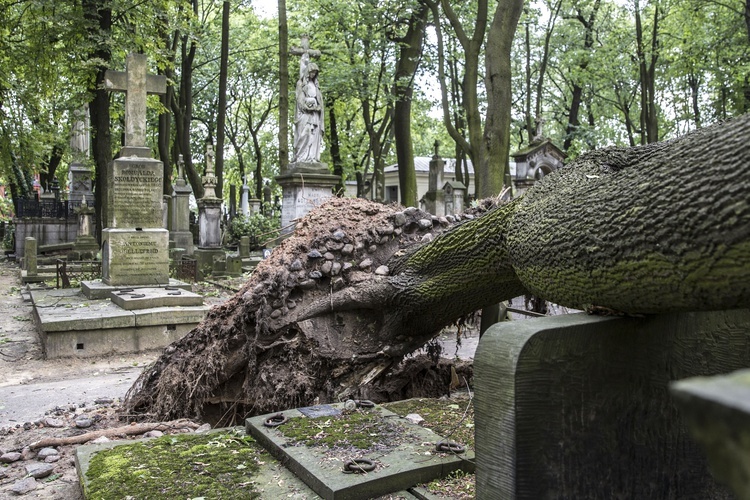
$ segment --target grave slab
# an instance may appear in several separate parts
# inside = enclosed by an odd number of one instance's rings
[[[261,468],[253,478],[253,486],[261,493],[261,498],[268,499],[281,498],[295,500],[312,500],[320,498],[300,480],[273,458],[269,457],[263,461]],[[137,442],[146,443],[153,438],[144,438],[135,440],[115,441],[98,444],[88,444],[77,447],[75,451],[76,470],[85,498],[92,498],[87,492],[91,479],[87,474],[92,459],[96,453],[124,445],[130,445]],[[185,461],[185,467],[191,467],[189,456]],[[226,429],[215,429],[210,432],[220,432]],[[244,487],[238,484],[238,492]],[[242,497],[240,492],[237,497]]]
[[[129,310],[123,309],[108,299],[89,299],[78,289],[54,289],[50,290],[34,290],[30,292],[34,314],[46,358],[99,356],[115,353],[139,352],[144,350],[162,348],[184,336],[204,318],[210,306],[189,306],[159,307]]]
[[[326,500],[357,499],[372,498],[404,490],[417,484],[444,477],[460,468],[467,472],[474,472],[473,452],[458,454],[436,452],[436,444],[443,439],[430,430],[411,423],[405,419],[379,406],[367,410],[356,410],[370,412],[380,421],[397,427],[398,438],[396,444],[375,450],[361,450],[341,447],[333,450],[324,446],[312,446],[300,445],[283,434],[282,427],[267,427],[264,423],[277,414],[270,414],[246,419],[246,431],[319,495]],[[290,419],[309,419],[305,414],[320,415],[315,421],[320,421],[321,431],[325,432],[328,420],[339,418],[347,419],[343,403],[283,411],[283,415]],[[375,470],[365,473],[345,473],[343,467],[346,462],[355,459],[370,459],[376,466]],[[373,430],[372,436],[379,437],[378,430]],[[344,413],[343,417],[337,417],[336,413]]]
[[[131,288],[136,290],[153,287],[152,284],[142,285],[115,286],[104,283],[100,280],[93,280],[89,281],[81,281],[81,291],[88,299],[99,299],[110,298],[112,292],[116,292],[125,288]],[[167,286],[171,288],[174,287],[188,291],[192,291],[192,285],[172,278],[171,277]]]
[[[721,498],[732,498],[730,491],[709,475],[704,454],[689,436],[686,424],[667,389],[671,381],[692,376],[718,374],[750,366],[750,310],[653,315],[641,318],[592,316],[578,314],[495,324],[482,337],[475,356],[475,409],[478,498],[536,499],[543,498]]]
[[[125,292],[121,291],[114,291],[109,294],[112,302],[123,309],[128,310],[132,310],[149,309],[157,307],[194,306],[199,306],[203,304],[203,298],[198,294],[175,287],[163,288],[144,287],[139,289]]]

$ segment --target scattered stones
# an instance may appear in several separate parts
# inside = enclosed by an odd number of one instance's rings
[[[338,230],[334,232],[333,235],[334,240],[339,241],[343,241],[346,235],[343,231],[339,230]]]
[[[400,212],[393,214],[393,223],[395,227],[400,227],[406,224],[407,219],[405,214]]]
[[[110,442],[110,439],[105,436],[101,436],[101,437],[95,439],[91,441],[91,443],[96,444]]]
[[[316,271],[312,271],[309,273],[309,277],[313,279],[318,279],[322,278],[322,274],[320,271],[314,270]]]
[[[12,463],[17,461],[21,459],[22,455],[21,453],[17,452],[9,452],[0,456],[0,463]]]
[[[61,459],[61,456],[59,455],[53,455],[45,458],[44,461],[46,463],[55,463]]]
[[[389,271],[389,269],[387,266],[383,265],[381,265],[375,270],[375,274],[383,276],[388,275]]]
[[[332,267],[330,273],[333,277],[339,274],[341,270],[342,265],[338,262],[333,262]]]
[[[41,479],[50,475],[54,469],[54,465],[46,463],[32,463],[25,465],[26,474],[36,479]]]
[[[342,249],[345,245],[343,242],[335,241],[329,241],[326,245],[327,250],[332,251],[338,251]]]
[[[103,397],[95,399],[95,404],[104,405],[112,404],[115,401],[111,398]]]
[[[333,263],[329,260],[324,263],[321,267],[321,271],[324,275],[328,275],[330,274],[332,269]]]
[[[450,223],[452,223],[456,221],[456,218],[452,215],[448,215],[444,218]]]
[[[43,423],[46,427],[55,428],[60,428],[64,427],[64,422],[60,419],[49,417],[44,419]]]
[[[328,261],[334,260],[335,258],[334,254],[331,253],[331,252],[327,252],[324,254],[324,258]]]
[[[442,226],[447,226],[449,223],[447,217],[440,217],[439,216],[438,221]]]
[[[32,477],[26,477],[26,478],[16,481],[9,490],[17,495],[24,495],[32,491],[37,488],[37,484],[36,480]]]
[[[293,300],[289,300],[286,304],[286,307],[291,310],[292,309],[296,308],[297,303]]]
[[[322,254],[317,250],[314,249],[307,253],[308,258],[312,259],[321,258],[322,256]]]
[[[272,302],[272,308],[277,309],[281,308],[283,304],[283,302],[279,299],[277,299]]]
[[[370,259],[365,259],[359,263],[359,268],[363,270],[365,270],[371,267],[372,265],[372,260]]]
[[[316,285],[316,283],[312,280],[303,280],[305,281],[301,281],[298,285],[301,289],[306,290],[313,289]]]
[[[470,214],[466,213],[468,214],[463,214],[463,218],[470,220],[472,220],[476,217],[474,215]]]
[[[347,244],[341,249],[341,253],[344,255],[348,255],[346,256],[353,254],[354,250],[354,246],[351,244]]]
[[[431,220],[429,219],[419,219],[418,224],[419,228],[423,230],[430,229],[431,229],[433,225]]]
[[[3,479],[7,477],[7,473],[5,468],[0,468],[0,479]]]
[[[421,239],[421,242],[425,243],[429,242],[433,240],[433,236],[432,233],[426,233],[428,234],[424,234]]]
[[[343,270],[344,272],[349,271],[352,267],[353,269],[353,264],[350,262],[348,262],[343,265]]]
[[[415,207],[409,207],[405,209],[403,213],[407,216],[411,216],[417,213],[418,209]]]
[[[270,315],[271,319],[275,319],[279,318],[282,314],[282,312],[278,309],[275,310],[274,309]]]
[[[376,252],[377,250],[377,246],[375,245],[370,245],[367,252],[372,254]]]
[[[212,429],[211,425],[208,423],[204,423],[206,424],[203,424],[195,430],[195,433],[205,433]]]
[[[157,438],[163,436],[163,432],[162,432],[158,430],[153,430],[144,434],[144,437],[149,438]]]
[[[333,280],[332,281],[332,287],[334,291],[337,291],[344,288],[345,284],[345,281],[341,278],[337,278]]]
[[[47,448],[42,448],[37,454],[37,458],[42,459],[52,456],[59,455],[59,451],[54,448],[50,447],[45,447]]]
[[[81,417],[75,420],[75,424],[77,428],[87,428],[91,426],[92,425],[92,421],[90,418],[86,417]]]
[[[295,259],[290,266],[290,270],[293,271],[299,271],[303,269],[303,265],[300,259]]]
[[[377,231],[380,235],[384,236],[388,236],[393,234],[394,228],[389,226],[388,227],[378,228]]]
[[[407,414],[404,418],[413,424],[418,425],[420,425],[424,420],[420,415],[415,413],[410,413],[412,414]]]

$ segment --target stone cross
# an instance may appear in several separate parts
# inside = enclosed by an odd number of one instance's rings
[[[319,58],[321,54],[320,50],[311,49],[309,45],[310,38],[308,34],[301,35],[301,47],[294,47],[290,49],[290,53],[293,55],[301,56],[300,69],[300,77],[304,76],[310,57]]]
[[[166,75],[147,75],[147,57],[143,54],[129,53],[126,60],[126,72],[107,70],[105,74],[105,89],[113,91],[122,91],[126,93],[125,112],[125,146],[121,154],[123,156],[151,157],[151,150],[146,145],[146,102],[147,94],[166,94]]]

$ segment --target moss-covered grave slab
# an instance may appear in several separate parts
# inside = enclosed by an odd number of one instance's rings
[[[208,433],[168,435],[153,439],[144,439],[93,444],[78,447],[75,452],[76,467],[85,499],[92,500],[129,498],[146,499],[187,498],[222,499],[290,499],[305,500],[320,498],[260,446],[240,428],[214,430]]]
[[[347,410],[344,404],[332,404],[285,411],[280,414],[269,414],[246,419],[247,432],[266,448],[319,495],[326,500],[359,499],[372,498],[403,490],[415,485],[444,477],[456,470],[474,471],[474,452],[441,452],[436,449],[438,443],[448,441],[430,430],[414,424],[396,414],[378,406]],[[370,472],[358,472],[356,463],[348,466],[349,472],[345,471],[345,464],[363,459],[369,460],[374,467]],[[363,462],[364,469],[370,464]]]

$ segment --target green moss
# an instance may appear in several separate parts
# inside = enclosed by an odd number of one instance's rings
[[[240,491],[242,498],[260,498],[253,486],[253,479],[262,461],[268,458],[267,453],[239,428],[234,430],[203,434],[187,434],[171,436],[120,446],[99,452],[93,456],[86,474],[89,481],[86,491],[88,499],[116,499],[129,497],[141,499],[185,498],[204,497],[208,499],[237,498]]]
[[[298,445],[332,448],[352,447],[361,450],[383,449],[396,447],[403,436],[404,428],[397,423],[383,419],[381,415],[375,412],[358,412],[336,416],[312,418],[301,417],[292,418],[285,424],[278,428],[283,435]]]

